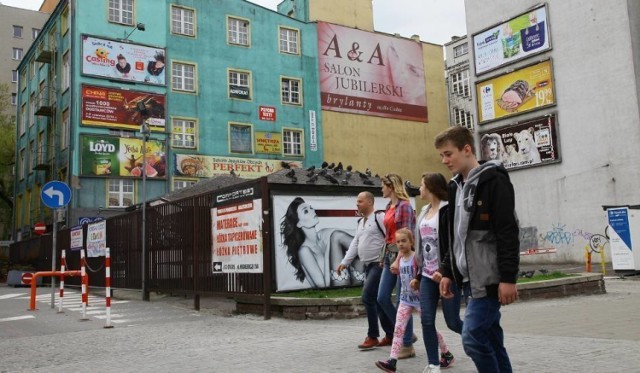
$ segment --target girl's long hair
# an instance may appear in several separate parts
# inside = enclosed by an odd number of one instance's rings
[[[398,174],[391,173],[381,178],[382,183],[390,187],[393,191],[398,199],[408,201],[409,197],[404,187],[403,180]]]
[[[299,219],[297,210],[299,206],[306,202],[300,197],[296,197],[291,203],[288,208],[281,224],[280,227],[283,245],[285,246],[289,263],[294,267],[296,279],[302,282],[305,280],[305,274],[300,262],[299,253],[300,247],[305,240],[305,234],[297,225]]]
[[[447,182],[445,178],[442,174],[438,173],[424,173],[422,176],[422,180],[428,190],[440,200],[443,201],[447,201],[448,197]]]

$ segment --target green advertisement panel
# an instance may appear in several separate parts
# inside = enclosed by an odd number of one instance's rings
[[[108,136],[81,135],[81,176],[111,177],[142,177],[144,161],[143,154],[146,159],[146,174],[148,178],[166,178],[166,153],[164,141],[152,140],[147,141],[146,152],[143,148],[143,140],[135,138],[123,138]]]

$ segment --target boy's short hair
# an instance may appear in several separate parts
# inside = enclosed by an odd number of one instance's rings
[[[434,144],[436,148],[440,148],[449,142],[453,145],[461,151],[466,145],[470,145],[472,152],[475,154],[474,138],[472,132],[468,128],[461,126],[452,126],[445,130],[440,133],[435,137]]]

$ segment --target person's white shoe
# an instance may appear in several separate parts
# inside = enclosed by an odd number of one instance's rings
[[[423,371],[423,373],[439,373],[441,372],[440,367],[435,365],[429,364]]]

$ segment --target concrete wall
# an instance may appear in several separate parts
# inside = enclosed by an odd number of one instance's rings
[[[479,130],[484,130],[507,125],[557,111],[562,163],[509,172],[516,190],[516,206],[521,223],[537,240],[539,247],[552,247],[557,249],[557,254],[524,257],[523,262],[559,261],[582,261],[590,238],[598,234],[605,234],[606,216],[600,205],[638,204],[640,200],[637,190],[640,179],[640,149],[637,145],[640,138],[640,122],[638,102],[638,74],[636,68],[638,59],[637,40],[638,21],[637,2],[594,0],[587,4],[576,0],[548,1],[552,50],[540,55],[526,59],[481,76],[485,79],[548,57],[553,59],[557,107],[538,111],[484,125]],[[472,34],[521,13],[540,2],[534,0],[515,2],[503,0],[490,0],[483,2],[465,1],[468,33]],[[629,10],[637,12],[630,18]]]

